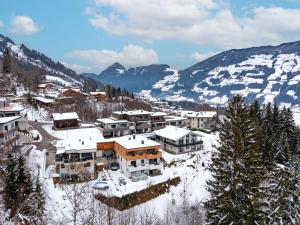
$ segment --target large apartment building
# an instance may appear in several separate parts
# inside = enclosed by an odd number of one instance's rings
[[[163,166],[162,158],[162,154],[160,148],[160,144],[145,137],[136,135],[130,135],[108,140],[103,140],[97,144],[97,149],[100,153],[100,155],[105,163],[106,168],[109,168],[111,164],[117,163],[122,173],[135,181],[142,179],[146,179],[148,175],[156,175],[160,173]]]
[[[162,148],[166,151],[175,154],[184,153],[194,151],[198,151],[203,149],[203,141],[201,136],[195,133],[190,130],[173,126],[167,126],[166,128],[155,131],[154,132],[155,136],[155,140],[160,143],[161,143]]]

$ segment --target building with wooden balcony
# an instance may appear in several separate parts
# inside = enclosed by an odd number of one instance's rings
[[[18,129],[18,120],[22,117],[20,116],[12,116],[10,117],[0,117],[0,146],[4,145],[5,146],[15,146],[17,143],[18,138],[19,140],[19,136],[16,132]]]
[[[89,92],[90,96],[100,102],[106,101],[107,100],[107,96],[105,92],[90,92],[90,94]]]
[[[203,142],[202,137],[198,134],[190,130],[173,126],[167,126],[166,128],[155,131],[154,130],[155,137],[155,141],[159,142],[164,150],[173,154],[177,154],[190,152],[202,150],[203,148]]]
[[[128,135],[130,136],[125,136],[108,140],[103,140],[97,144],[97,149],[105,162],[106,158],[113,159],[117,162],[122,173],[128,177],[134,180],[139,180],[140,178],[144,178],[150,175],[155,175],[160,174],[163,166],[162,158],[162,154],[160,148],[160,144],[145,137],[136,135]],[[110,164],[105,164],[106,168],[110,168]]]
[[[65,88],[67,89],[63,89],[62,92],[62,96],[64,97],[79,98],[86,98],[87,96],[87,94],[81,92],[80,89],[72,88]]]
[[[127,120],[118,120],[115,118],[104,118],[102,119],[97,119],[96,125],[101,128],[103,135],[105,138],[120,137],[126,135],[135,134],[136,132],[135,127],[135,123]]]

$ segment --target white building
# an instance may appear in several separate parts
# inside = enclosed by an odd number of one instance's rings
[[[176,154],[189,152],[194,151],[198,151],[203,149],[203,144],[202,137],[187,129],[177,127],[173,126],[168,126],[165,128],[160,130],[154,131],[155,136],[155,140],[159,142],[164,150],[171,153]]]
[[[82,180],[89,179],[93,179],[95,176],[96,149],[95,141],[88,139],[79,139],[77,140],[71,139],[69,140],[57,141],[55,145],[57,149],[56,155],[55,159],[56,173],[59,174],[61,180],[67,179],[71,179],[75,180],[78,179]]]
[[[0,146],[2,145],[7,146],[12,145],[10,146],[15,146],[19,137],[16,132],[16,131],[18,128],[18,120],[22,117],[20,116],[11,116],[9,117],[0,117]]]
[[[184,117],[188,118],[188,127],[191,129],[210,129],[210,130],[214,129],[215,122],[217,117],[217,112],[215,111],[202,111],[198,112],[192,111],[182,111],[181,116]]]
[[[175,116],[169,115],[168,115],[163,118],[165,118],[165,122],[166,126],[171,126],[182,127],[186,127],[188,124],[188,119],[184,117]]]

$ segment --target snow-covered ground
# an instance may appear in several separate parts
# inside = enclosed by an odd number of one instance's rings
[[[154,210],[156,214],[162,216],[166,207],[172,202],[179,205],[182,198],[183,189],[187,189],[188,199],[192,202],[201,201],[207,198],[208,194],[205,187],[207,178],[210,178],[210,174],[206,169],[210,161],[212,151],[217,144],[217,134],[206,134],[201,132],[204,142],[204,150],[197,152],[178,155],[173,155],[163,151],[163,157],[170,166],[165,168],[162,172],[163,175],[150,178],[147,181],[133,182],[126,177],[126,185],[119,186],[119,184],[114,183],[110,185],[111,192],[118,196],[148,187],[149,185],[165,181],[169,177],[173,177],[180,176],[181,180],[180,184],[176,187],[172,186],[169,192],[162,195],[148,202],[138,206],[135,208],[148,207]],[[46,208],[49,213],[49,225],[56,224],[61,221],[64,221],[64,224],[71,224],[72,206],[63,189],[59,186],[55,187],[53,183],[52,176],[55,171],[55,166],[50,166],[45,171],[45,153],[38,150],[32,150],[29,156],[31,167],[37,171],[40,170],[40,175],[46,197]],[[98,128],[88,128],[59,131],[53,131],[50,124],[42,127],[52,135],[61,139],[66,140],[70,139],[75,140],[80,137],[84,136],[92,139],[102,137]],[[93,180],[87,184],[89,192],[85,193],[87,202],[91,202]],[[108,171],[109,175],[113,178],[112,182],[116,182],[120,176],[125,177],[118,172]]]

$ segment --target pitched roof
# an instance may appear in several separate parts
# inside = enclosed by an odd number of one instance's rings
[[[68,120],[75,119],[79,119],[79,118],[76,112],[71,112],[69,113],[54,113],[52,114],[53,120],[57,121],[58,120]]]
[[[10,117],[0,117],[0,124],[5,124],[9,122],[11,122],[20,118],[22,117],[20,116],[12,116]]]

